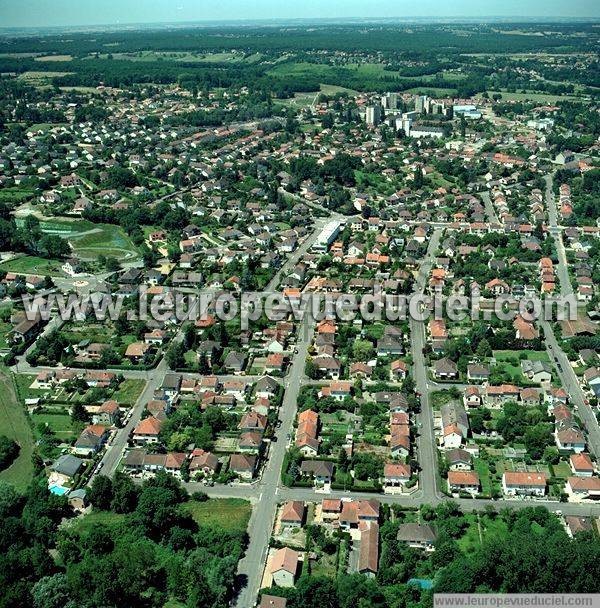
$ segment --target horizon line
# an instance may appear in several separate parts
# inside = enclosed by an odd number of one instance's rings
[[[196,27],[209,24],[220,25],[228,24],[242,26],[246,24],[282,25],[294,23],[308,23],[325,22],[338,24],[353,23],[359,21],[366,24],[378,22],[396,23],[398,24],[416,21],[433,24],[451,21],[456,24],[490,23],[495,22],[518,23],[554,23],[559,22],[600,23],[600,16],[595,17],[550,15],[542,16],[505,16],[497,15],[475,16],[462,15],[458,16],[427,16],[411,15],[392,17],[302,17],[272,17],[225,19],[198,19],[175,21],[118,21],[110,23],[94,23],[43,25],[16,25],[0,26],[0,32],[13,31],[25,31],[56,30],[90,28],[105,28],[158,27],[183,26]]]

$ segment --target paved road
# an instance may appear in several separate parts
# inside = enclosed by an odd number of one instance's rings
[[[423,351],[426,339],[424,322],[410,318],[412,354],[414,366],[413,373],[416,389],[421,395],[421,411],[417,418],[419,433],[417,440],[420,467],[419,484],[425,502],[433,500],[437,495],[436,485],[437,457],[432,409],[429,400],[429,392],[426,363]],[[426,255],[421,265],[414,289],[415,294],[423,294],[441,238],[442,231],[438,229],[433,232],[429,242]]]
[[[490,193],[487,191],[483,191],[485,192],[481,192],[481,198],[484,204],[486,212],[489,222],[497,224],[500,224],[500,222],[493,204],[490,197]]]
[[[452,500],[460,505],[463,510],[467,511],[482,510],[488,507],[492,507],[497,511],[507,508],[519,509],[534,506],[543,506],[553,512],[560,511],[565,515],[587,515],[600,516],[600,504],[594,503],[562,503],[558,501],[540,500],[513,500],[465,499],[453,499],[441,494],[426,498],[419,492],[409,495],[394,495],[332,490],[328,495],[310,488],[290,488],[279,486],[275,499],[279,502],[291,500],[300,500],[306,502],[319,502],[324,498],[352,499],[356,500],[376,498],[381,503],[398,505],[416,508],[425,503],[435,505],[447,500]],[[251,501],[255,507],[258,503],[263,488],[258,484],[234,484],[230,486],[208,487],[196,482],[191,482],[183,485],[191,492],[199,490],[204,492],[213,498],[241,498]],[[263,564],[259,564],[262,573]]]
[[[573,291],[568,269],[567,259],[562,234],[562,230],[557,223],[557,206],[553,189],[553,175],[549,174],[544,177],[546,184],[545,201],[549,216],[550,232],[554,238],[558,259],[558,265],[556,270],[559,278],[562,296],[572,295]]]
[[[315,222],[312,233],[308,236],[295,252],[292,253],[266,286],[265,291],[270,292],[275,290],[279,285],[283,277],[287,276],[291,272],[301,259],[309,250],[317,239],[322,229],[329,220],[329,218],[318,218]]]
[[[127,444],[130,434],[139,423],[146,404],[153,398],[154,391],[160,387],[165,373],[169,370],[165,359],[163,358],[146,383],[145,387],[135,404],[126,425],[119,429],[113,438],[110,444],[105,451],[101,461],[95,471],[90,477],[87,484],[90,485],[95,475],[100,474],[108,476],[112,476],[116,470]]]
[[[557,371],[562,385],[567,391],[573,404],[575,405],[579,417],[585,425],[587,432],[587,439],[589,451],[600,458],[600,428],[594,412],[588,403],[577,377],[567,357],[561,348],[552,330],[551,324],[543,319],[540,323],[544,331],[546,349],[551,359],[556,363],[556,359],[558,360]]]
[[[577,410],[578,415],[586,427],[589,450],[598,457],[600,457],[600,428],[594,412],[588,403],[577,377],[568,359],[555,336],[551,323],[542,319],[540,324],[544,331],[546,349],[551,359],[556,365],[558,374],[562,384],[568,393]],[[559,277],[562,296],[573,296],[573,290],[568,270],[568,264],[562,236],[562,231],[557,225],[557,208],[553,188],[553,175],[545,175],[546,186],[545,199],[550,221],[550,230],[555,242],[558,255],[558,265],[556,269]]]
[[[238,568],[238,576],[245,584],[240,591],[235,605],[239,608],[248,608],[254,605],[259,590],[270,537],[274,523],[277,507],[280,476],[287,445],[287,435],[292,429],[297,409],[297,400],[304,376],[304,370],[308,347],[312,341],[314,324],[310,315],[306,315],[298,330],[297,352],[293,358],[290,371],[284,382],[285,390],[283,401],[279,413],[280,424],[275,433],[276,441],[271,443],[269,457],[264,469],[262,478],[257,487],[259,493],[257,501],[253,509],[248,529],[249,543],[245,556],[240,562]]]

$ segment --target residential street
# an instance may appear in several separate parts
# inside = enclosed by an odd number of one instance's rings
[[[500,224],[495,208],[491,200],[489,191],[482,191],[481,194],[481,198],[484,204],[486,213],[488,217],[488,222],[495,224]]]
[[[239,608],[246,608],[253,605],[259,590],[264,564],[268,549],[269,540],[276,514],[281,471],[287,447],[287,435],[292,429],[297,409],[297,398],[305,376],[304,371],[308,348],[312,340],[314,326],[311,315],[307,315],[298,330],[297,352],[293,358],[289,373],[285,380],[285,392],[279,415],[280,424],[275,433],[275,440],[271,442],[269,457],[264,469],[262,477],[256,488],[259,494],[253,509],[248,529],[249,543],[245,556],[239,563],[238,572],[241,581],[245,583],[238,596],[236,604]]]
[[[429,399],[429,391],[427,375],[427,369],[423,352],[426,343],[424,322],[410,318],[412,353],[414,365],[413,373],[416,389],[421,396],[421,411],[417,418],[419,429],[419,435],[417,441],[420,468],[419,477],[419,486],[423,494],[423,502],[433,501],[439,495],[436,486],[437,462],[433,417],[433,413]],[[423,294],[441,238],[442,230],[436,229],[433,233],[428,245],[427,253],[421,265],[415,287],[414,294]]]

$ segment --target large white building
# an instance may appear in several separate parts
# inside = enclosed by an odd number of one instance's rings
[[[381,107],[378,103],[374,105],[370,105],[366,107],[366,113],[365,118],[367,125],[372,126],[376,126],[380,124],[381,120]]]
[[[327,223],[322,230],[314,244],[312,246],[313,251],[321,253],[327,252],[330,246],[338,235],[342,227],[342,222],[334,220]]]

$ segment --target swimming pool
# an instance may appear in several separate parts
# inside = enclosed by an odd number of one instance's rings
[[[59,485],[50,485],[49,488],[50,492],[56,495],[62,496],[63,495],[67,493],[70,490]]]

